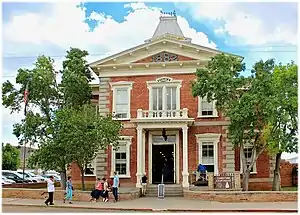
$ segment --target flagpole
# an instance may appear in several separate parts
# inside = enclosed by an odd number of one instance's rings
[[[28,98],[29,84],[29,80],[26,85],[26,88],[24,94],[24,101],[25,105],[24,109],[25,121],[25,126],[24,141],[25,143],[24,142],[23,157],[23,176],[22,187],[24,188],[25,171],[26,150],[27,138],[27,110]]]

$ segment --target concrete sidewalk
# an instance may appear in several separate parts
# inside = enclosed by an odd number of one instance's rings
[[[142,198],[133,200],[121,201],[116,203],[110,202],[105,203],[101,202],[94,203],[88,202],[73,202],[73,204],[63,203],[62,200],[55,200],[55,205],[50,207],[69,208],[78,208],[95,209],[120,211],[124,210],[129,211],[136,211],[155,212],[162,211],[185,212],[222,212],[226,211],[253,212],[297,212],[298,210],[297,202],[266,202],[268,203],[260,202],[252,202],[230,203],[224,203],[208,201],[194,200],[190,200],[182,198],[183,197],[173,198],[169,197],[162,200],[155,198]],[[34,206],[46,207],[43,199],[22,199],[2,198],[2,205]]]

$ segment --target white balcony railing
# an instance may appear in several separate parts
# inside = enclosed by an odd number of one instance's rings
[[[188,118],[188,109],[186,108],[182,108],[184,109],[176,110],[146,110],[138,109],[137,112],[137,119],[181,119]]]

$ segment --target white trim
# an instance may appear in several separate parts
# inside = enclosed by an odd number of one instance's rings
[[[174,177],[175,181],[174,179],[175,184],[179,184],[179,171],[180,166],[179,155],[179,131],[166,131],[166,135],[175,135],[176,137],[176,143],[161,143],[162,146],[162,144],[169,145],[174,145],[174,157],[177,159],[174,159],[175,164],[174,167],[174,173],[175,173]],[[161,135],[161,131],[149,131],[148,134],[148,141],[149,139],[148,146],[148,174],[149,184],[152,184],[152,150],[153,140],[152,136],[155,135]]]
[[[127,88],[128,98],[128,108],[127,117],[125,118],[113,118],[116,120],[130,120],[131,116],[130,117],[131,103],[131,94],[132,86],[134,82],[131,82],[122,81],[118,82],[112,82],[110,83],[111,89],[113,92],[113,98],[112,113],[115,113],[116,107],[117,90],[123,88]]]
[[[136,69],[138,70],[133,69],[129,70],[131,69],[115,70],[117,71],[111,70],[104,70],[100,72],[98,72],[100,77],[104,78],[105,77],[110,77],[108,78],[115,77],[119,77],[138,76],[157,75],[166,75],[185,74],[194,74],[196,71],[197,67],[185,67],[177,68],[179,67],[175,67],[173,68],[164,68],[150,69],[144,70],[146,69]],[[202,66],[198,67],[201,68],[201,67]]]
[[[213,102],[212,100],[213,111],[213,115],[202,115],[202,100],[208,101],[206,99],[206,97],[204,97],[204,99],[199,97],[198,95],[198,113],[197,118],[214,118],[218,117],[218,112],[216,108],[216,103],[215,99]]]
[[[198,144],[198,153],[197,151],[198,157],[198,162],[197,166],[200,162],[202,165],[202,158],[201,154],[202,150],[202,143],[205,142],[212,142],[214,147],[214,175],[217,175],[218,173],[218,144],[220,140],[221,134],[217,133],[205,133],[203,134],[196,134],[196,140]]]
[[[234,56],[241,58],[242,61],[243,57],[236,55],[224,52],[210,48],[203,46],[191,43],[182,42],[177,40],[169,39],[163,37],[159,39],[152,41],[148,43],[144,43],[142,44],[123,51],[105,58],[91,63],[89,65],[90,67],[94,67],[98,65],[98,64],[102,64],[113,59],[116,59],[121,57],[121,56],[135,52],[139,50],[141,50],[147,47],[150,47],[156,44],[163,43],[163,44],[170,43],[181,45],[186,48],[195,49],[196,51],[199,50],[214,54],[225,53],[223,54]]]
[[[250,174],[257,174],[257,167],[256,163],[257,165],[256,161],[253,166],[253,172],[250,172]],[[240,172],[242,175],[243,171],[242,158],[240,156]],[[249,146],[244,146],[244,149],[253,147],[251,146],[247,145]]]
[[[131,178],[130,169],[131,168],[130,165],[131,158],[130,156],[131,152],[130,147],[132,143],[132,136],[120,136],[119,144],[125,144],[126,146],[126,175],[122,175],[118,174],[119,178]],[[113,177],[115,169],[115,151],[112,146],[111,151],[111,168],[110,177]]]

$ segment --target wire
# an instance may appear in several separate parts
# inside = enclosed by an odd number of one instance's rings
[[[242,53],[249,52],[253,53],[254,52],[259,52],[274,53],[278,52],[287,53],[289,52],[294,53],[298,51],[296,50],[254,50],[257,49],[261,49],[280,48],[297,48],[296,46],[290,45],[291,46],[285,45],[275,45],[273,46],[263,46],[250,48],[244,47],[238,47],[238,46],[230,48],[225,48],[224,51],[226,50],[226,52],[231,51]],[[4,55],[3,58],[8,58],[16,59],[25,58],[29,59],[33,58],[37,58],[39,56],[16,56]],[[89,56],[109,56],[117,53],[95,53],[93,54],[89,54]],[[65,57],[65,55],[45,55],[48,57],[54,58],[58,58]],[[238,49],[241,48],[240,50]]]

